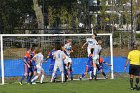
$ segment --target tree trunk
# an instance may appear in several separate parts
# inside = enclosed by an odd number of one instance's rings
[[[44,18],[42,10],[38,3],[38,0],[33,0],[34,9],[36,16],[38,25],[38,29],[40,29],[38,33],[40,34],[44,34],[44,30],[41,29],[44,29]],[[38,38],[40,42],[39,45],[41,48],[43,46],[44,38],[45,37],[40,37],[42,38]]]
[[[38,29],[44,29],[44,18],[42,10],[38,3],[38,0],[33,0],[34,8],[34,9],[36,16],[38,25]],[[40,34],[44,34],[44,30],[40,30],[39,32]]]

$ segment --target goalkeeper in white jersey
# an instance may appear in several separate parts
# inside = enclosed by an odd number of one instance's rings
[[[83,44],[82,49],[87,43],[88,45],[87,50],[88,54],[88,58],[91,53],[90,49],[91,51],[92,47],[93,49],[95,45],[98,44],[95,38],[96,38],[97,35],[94,33],[92,37],[93,38],[87,38],[85,43]]]
[[[54,82],[55,76],[57,69],[58,67],[61,73],[61,80],[63,84],[64,78],[64,60],[66,57],[66,56],[62,50],[61,52],[61,46],[59,45],[57,45],[56,51],[54,53],[55,64],[54,65],[54,70],[52,74],[51,82]]]
[[[70,79],[73,80],[73,76],[72,67],[72,60],[70,56],[70,53],[73,52],[72,47],[72,39],[68,39],[66,44],[64,45],[63,50],[66,56],[66,59],[64,61],[64,65],[65,69],[64,67],[65,73],[65,81],[67,81],[69,75],[70,77]]]
[[[37,49],[36,52],[36,54],[33,58],[34,61],[36,62],[37,74],[31,81],[32,84],[35,84],[35,80],[39,78],[37,77],[40,77],[41,75],[40,82],[41,83],[43,83],[44,75],[44,68],[43,70],[42,65],[44,57],[41,52],[41,49]]]

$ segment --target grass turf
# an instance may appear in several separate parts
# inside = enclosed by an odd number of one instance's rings
[[[90,80],[78,81],[69,81],[62,84],[60,83],[62,82],[52,83],[48,83],[50,82],[44,83],[42,84],[38,83],[35,85],[25,84],[21,85],[17,83],[9,84],[7,84],[0,86],[0,93],[139,93],[140,91],[132,90],[129,89],[129,79],[125,78],[127,79],[119,79],[109,80],[111,79],[105,80],[100,80],[94,81],[96,80],[88,81]]]

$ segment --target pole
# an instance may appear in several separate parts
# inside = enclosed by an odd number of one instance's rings
[[[130,47],[132,48],[133,46],[133,0],[131,0],[131,26],[130,39],[130,45],[131,43]]]

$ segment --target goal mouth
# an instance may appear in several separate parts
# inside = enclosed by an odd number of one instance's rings
[[[83,71],[85,71],[85,64],[87,60],[87,53],[86,48],[85,46],[83,50],[81,47],[86,40],[86,38],[90,37],[94,34],[2,34],[0,37],[1,37],[0,42],[1,40],[1,76],[1,83],[3,84],[7,83],[6,80],[7,77],[13,77],[17,76],[18,77],[22,75],[23,73],[23,66],[22,68],[23,63],[22,60],[27,47],[34,47],[32,46],[38,47],[42,47],[44,51],[43,52],[46,58],[48,52],[51,51],[54,46],[57,42],[60,43],[65,43],[68,38],[72,39],[73,44],[72,46],[74,51],[71,56],[74,59],[71,59],[75,62],[73,68],[74,68],[73,70],[75,74],[81,74],[82,72]],[[109,70],[110,70],[111,74],[110,78],[113,79],[114,79],[113,70],[113,49],[112,38],[112,34],[110,33],[106,33],[108,34],[97,34],[97,37],[101,37],[106,43],[104,46],[109,49],[104,52],[110,51],[109,52],[110,59],[109,60],[111,65],[112,65]],[[50,73],[47,68],[48,66],[49,68],[49,63],[45,63],[44,68],[45,66],[45,72],[50,75]],[[81,64],[83,64],[82,68],[79,70],[77,69],[81,66],[78,66],[78,68],[75,67],[79,64],[80,64],[80,61],[84,63]],[[16,69],[19,65],[21,68],[22,69]],[[78,71],[82,70],[81,72],[78,72]],[[14,79],[9,79],[12,80],[16,80]]]

